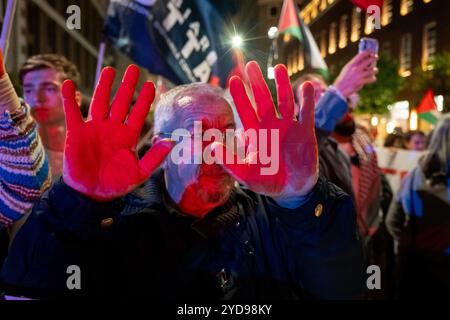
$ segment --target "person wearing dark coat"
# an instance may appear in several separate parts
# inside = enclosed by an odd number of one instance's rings
[[[450,295],[450,141],[450,116],[446,115],[436,125],[426,154],[419,160],[419,164],[406,176],[400,189],[390,207],[386,222],[388,230],[396,241],[398,292],[398,299],[448,299]]]
[[[301,84],[307,81],[311,81],[316,89],[315,94],[316,105],[315,110],[315,127],[318,144],[320,172],[325,177],[352,197],[357,209],[359,231],[365,245],[366,259],[366,265],[378,265],[382,272],[382,290],[371,291],[371,299],[388,299],[392,297],[393,280],[391,276],[393,268],[393,251],[392,238],[387,231],[384,224],[384,218],[392,198],[392,191],[386,178],[378,167],[376,155],[368,134],[361,128],[357,128],[356,122],[350,114],[356,106],[357,93],[364,85],[376,81],[376,63],[377,57],[366,51],[358,54],[345,65],[332,85],[328,86],[324,78],[317,74],[307,73],[299,77],[294,83],[294,91],[297,95],[297,102],[301,101],[299,96]]]

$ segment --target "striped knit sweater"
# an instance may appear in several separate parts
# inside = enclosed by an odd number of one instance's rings
[[[19,219],[25,214],[30,211],[34,203],[50,185],[51,182],[48,163],[44,148],[38,135],[36,124],[30,115],[29,109],[25,103],[21,103],[21,109],[12,113],[6,112],[0,115],[0,225],[8,225]]]

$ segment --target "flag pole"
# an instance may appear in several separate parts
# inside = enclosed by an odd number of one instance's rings
[[[8,0],[5,15],[3,21],[2,29],[0,39],[0,47],[3,53],[4,58],[4,62],[6,62],[7,57],[7,53],[9,45],[9,38],[11,33],[12,25],[15,13],[17,2],[16,0]]]
[[[94,91],[100,77],[101,72],[103,67],[103,63],[106,45],[106,41],[104,40],[103,39],[100,43],[99,47],[97,63],[95,80],[94,85]]]

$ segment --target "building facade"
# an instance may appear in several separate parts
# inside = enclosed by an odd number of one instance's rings
[[[406,83],[411,83],[416,75],[417,69],[428,70],[433,67],[430,62],[437,52],[450,51],[450,1],[444,0],[384,0],[379,13],[379,20],[375,20],[363,12],[348,0],[311,0],[307,1],[297,1],[303,21],[308,25],[325,60],[332,74],[336,74],[344,64],[352,58],[358,51],[359,40],[363,37],[371,37],[377,39],[380,45],[380,51],[385,53],[397,60],[399,64],[398,75],[404,78]],[[403,90],[398,94],[397,103],[389,107],[392,117],[395,121],[390,127],[397,125],[409,130],[409,121],[411,117],[411,110],[418,104],[424,93],[416,91],[412,85],[405,85]],[[303,63],[302,52],[294,39],[284,36],[279,43],[280,62],[285,63],[293,80],[306,71]],[[268,12],[277,12],[270,24],[265,26],[266,29],[277,25],[283,1],[259,0],[259,6],[263,16],[267,16]],[[444,102],[441,96],[437,98],[438,108],[442,110]],[[419,123],[428,132],[428,125]],[[268,49],[271,44],[266,44]]]
[[[65,0],[18,0],[12,28],[7,59],[7,68],[15,84],[18,84],[18,72],[21,66],[29,56],[40,53],[57,53],[62,54],[77,65],[81,74],[81,90],[89,95],[92,91],[96,70],[99,44],[102,38],[102,32],[108,0],[79,0],[75,1]],[[66,23],[72,12],[67,9],[74,4],[80,8],[81,29],[69,30]],[[0,15],[3,19],[6,7],[6,0],[0,0]]]
[[[380,13],[379,25],[374,24],[373,20],[348,0],[315,0],[302,4],[301,15],[310,28],[320,48],[321,53],[332,71],[357,53],[360,37],[373,37],[379,41],[381,51],[390,55],[399,62],[399,75],[407,79],[413,76],[418,67],[424,70],[432,68],[430,61],[437,52],[450,51],[450,2],[445,0],[384,0]],[[407,88],[399,95],[399,99],[417,103],[422,94]]]

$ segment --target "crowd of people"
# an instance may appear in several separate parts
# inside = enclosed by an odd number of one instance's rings
[[[108,66],[103,70],[93,96],[87,118],[80,111],[81,93],[76,89],[81,75],[74,64],[58,54],[41,54],[29,58],[19,73],[24,96],[19,99],[0,60],[0,289],[5,294],[35,298],[109,297],[212,300],[233,299],[397,299],[450,295],[450,116],[444,116],[436,126],[428,142],[423,132],[394,133],[387,138],[386,146],[426,151],[416,167],[404,180],[401,188],[395,195],[379,166],[371,134],[354,120],[353,113],[358,107],[358,93],[363,87],[376,81],[378,55],[365,51],[358,54],[344,66],[336,80],[330,85],[318,74],[305,74],[291,83],[284,65],[275,66],[276,105],[257,63],[253,61],[245,65],[246,82],[236,75],[229,80],[230,101],[221,89],[198,83],[178,86],[159,96],[154,106],[153,135],[147,151],[136,149],[155,94],[154,83],[146,82],[133,100],[139,77],[139,67],[129,65],[111,102],[111,94],[116,71]],[[264,174],[267,164],[260,160],[264,143],[278,155],[276,173]],[[257,144],[241,132],[275,130],[279,140],[274,143],[264,141],[260,133]],[[367,268],[373,264],[380,268],[381,286],[372,291],[367,285]],[[243,155],[230,141],[222,142],[215,139],[228,130],[237,132],[232,140],[245,140]],[[82,270],[79,289],[67,286],[69,266],[76,266]],[[198,141],[195,132],[198,123],[215,137]],[[181,151],[184,161],[175,164],[172,155]],[[188,133],[189,138],[174,135],[181,129]]]
[[[392,133],[388,134],[386,138],[384,143],[384,147],[390,147],[408,150],[423,151],[427,149],[427,141],[431,137],[433,132],[430,133],[428,137],[425,133],[419,130],[411,130],[404,133],[400,127],[396,127]]]

